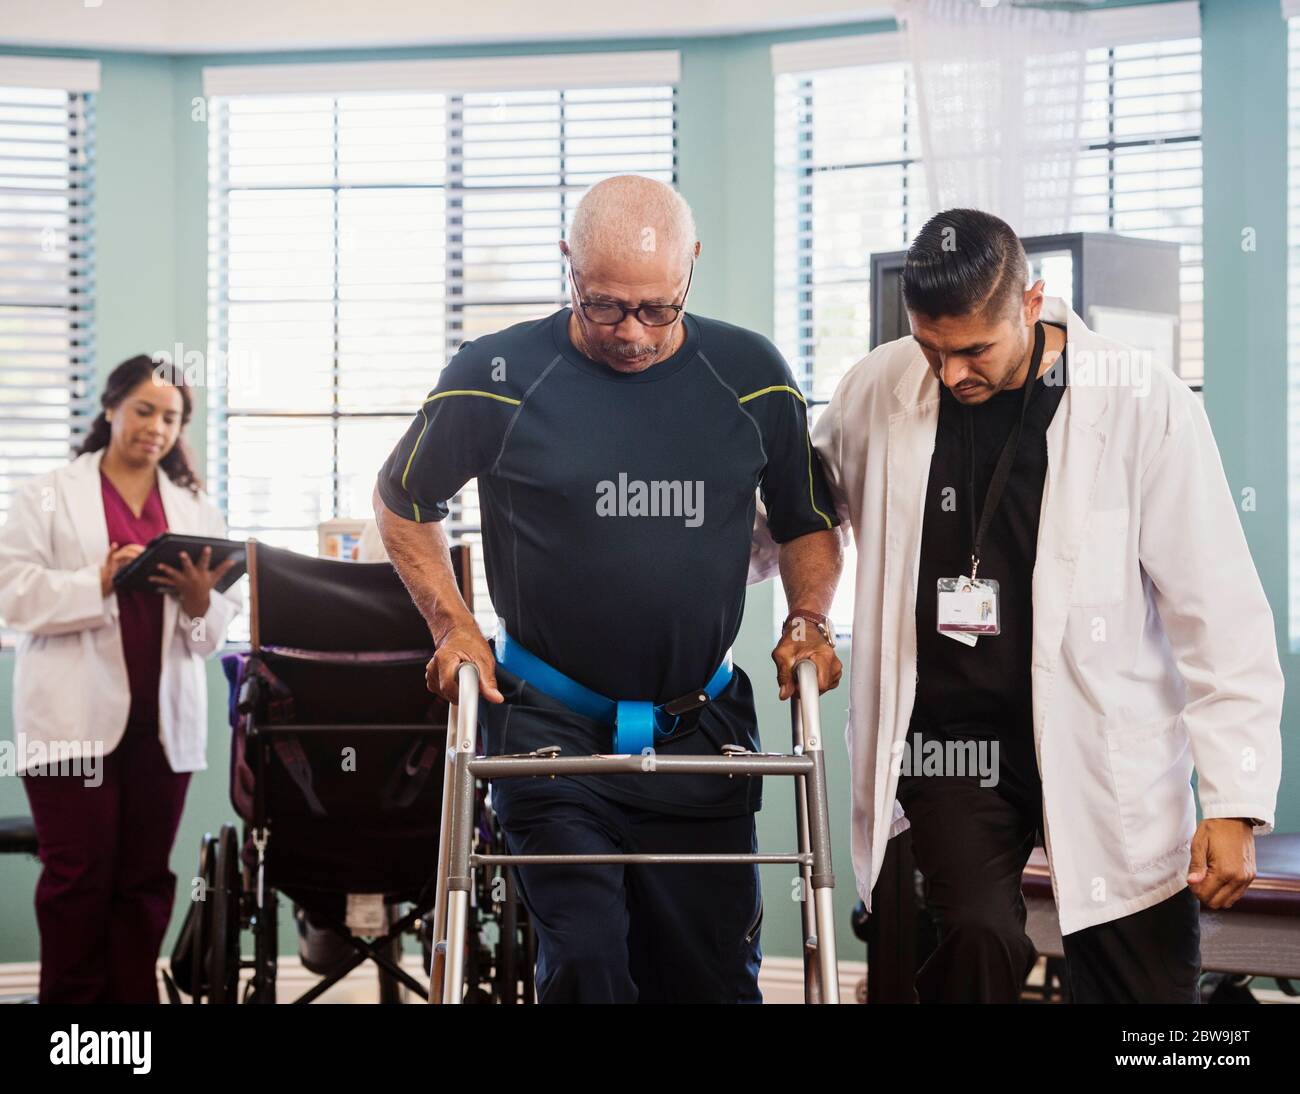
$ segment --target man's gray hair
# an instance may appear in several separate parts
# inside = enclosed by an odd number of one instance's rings
[[[578,204],[568,241],[572,262],[579,271],[600,256],[629,252],[650,257],[666,248],[678,255],[674,260],[675,269],[684,273],[694,255],[697,238],[694,217],[686,200],[669,185],[642,176],[620,175],[604,180],[589,189]]]

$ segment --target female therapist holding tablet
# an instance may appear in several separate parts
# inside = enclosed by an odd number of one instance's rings
[[[102,408],[74,460],[21,485],[0,535],[0,620],[20,633],[14,676],[14,717],[19,768],[31,806],[43,867],[35,898],[41,942],[40,1002],[158,1002],[155,964],[171,914],[176,879],[167,866],[191,772],[206,767],[207,699],[205,659],[218,650],[241,601],[234,587],[222,594],[212,588],[234,562],[208,568],[208,558],[185,559],[181,570],[161,566],[152,579],[160,590],[113,591],[112,576],[161,531],[225,537],[225,521],[200,488],[180,436],[192,413],[192,399],[178,368],[137,355],[113,369],[101,398]]]

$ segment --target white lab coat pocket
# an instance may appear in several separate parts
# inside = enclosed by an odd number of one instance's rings
[[[1100,606],[1121,603],[1125,596],[1128,553],[1129,508],[1097,509],[1089,512],[1084,536],[1081,545],[1070,603],[1076,606]]]
[[[1195,827],[1195,805],[1190,783],[1194,763],[1189,740],[1179,714],[1140,725],[1127,726],[1114,719],[1106,732],[1107,756],[1119,815],[1124,847],[1129,866],[1135,873],[1150,868],[1185,847]]]

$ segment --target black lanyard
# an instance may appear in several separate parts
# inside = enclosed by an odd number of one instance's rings
[[[966,406],[963,420],[968,440],[968,479],[971,534],[971,579],[977,576],[982,542],[1000,502],[1017,454],[1026,411],[1036,383],[1045,345],[1045,331],[1041,321],[1035,324],[1035,340],[1028,371],[1023,385],[1024,391],[1019,418],[1012,428],[1004,444],[988,488],[977,524],[975,509],[975,463],[974,426],[971,407]]]

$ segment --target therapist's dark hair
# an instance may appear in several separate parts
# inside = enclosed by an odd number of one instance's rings
[[[141,382],[168,384],[177,388],[182,398],[181,432],[171,450],[161,459],[159,464],[171,481],[195,493],[202,489],[202,483],[193,469],[184,437],[184,430],[192,415],[193,399],[181,368],[163,359],[155,359],[145,355],[137,355],[116,366],[107,378],[100,399],[101,409],[77,451],[80,455],[106,448],[111,439],[111,426],[106,417],[106,410],[117,408]]]
[[[902,292],[907,309],[933,319],[954,316],[973,316],[992,322],[1018,316],[1028,275],[1028,265],[1023,246],[1012,228],[996,216],[979,210],[959,208],[937,213],[923,226],[908,250],[902,276]]]

